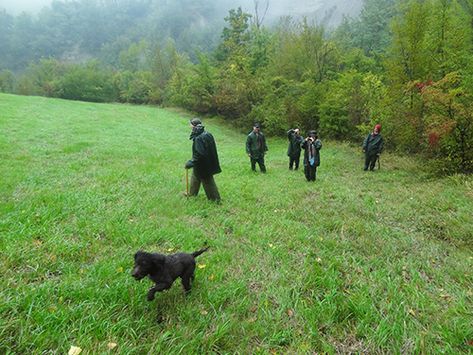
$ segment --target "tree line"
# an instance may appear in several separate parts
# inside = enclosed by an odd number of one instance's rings
[[[443,172],[473,172],[473,0],[365,0],[360,16],[356,18],[346,18],[337,28],[329,30],[322,25],[305,19],[282,18],[276,26],[266,28],[254,14],[246,13],[240,8],[230,10],[225,18],[219,41],[208,48],[193,48],[192,53],[184,51],[169,33],[158,40],[143,35],[119,37],[126,45],[103,41],[100,54],[76,63],[53,57],[32,61],[23,73],[5,70],[0,73],[0,90],[11,92],[101,102],[122,102],[179,106],[203,115],[220,115],[238,127],[249,127],[255,121],[262,123],[267,134],[283,135],[290,126],[318,130],[322,137],[357,142],[377,123],[381,123],[388,147],[411,154],[420,154],[428,158]]]

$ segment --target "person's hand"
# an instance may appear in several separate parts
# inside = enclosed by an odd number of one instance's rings
[[[249,153],[248,152],[248,157],[252,158],[251,157],[251,154]]]
[[[192,160],[189,160],[185,165],[185,169],[188,169],[193,168],[194,165]]]
[[[364,149],[361,151],[364,153],[367,151]]]

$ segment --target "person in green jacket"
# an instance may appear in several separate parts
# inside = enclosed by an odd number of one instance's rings
[[[376,124],[373,130],[373,132],[368,134],[363,143],[363,151],[365,154],[365,161],[364,170],[367,172],[368,168],[373,171],[377,160],[378,160],[380,155],[383,150],[384,143],[383,138],[380,133],[381,131],[381,124]]]
[[[246,152],[250,158],[251,165],[251,169],[256,172],[256,164],[257,162],[262,173],[266,173],[266,169],[264,160],[264,156],[268,148],[266,144],[265,138],[263,134],[260,129],[260,125],[257,123],[255,123],[252,132],[247,136],[246,147]]]
[[[322,144],[315,130],[308,131],[308,137],[306,137],[301,146],[304,151],[304,170],[305,176],[307,181],[316,181],[316,172],[317,168],[320,164],[320,154],[319,152],[322,147]]]
[[[290,129],[287,133],[287,135],[289,142],[287,154],[289,157],[289,169],[293,171],[293,167],[295,164],[294,170],[298,170],[299,166],[301,151],[301,145],[304,140],[300,133],[299,127],[294,129]]]
[[[203,125],[200,119],[195,118],[190,121],[192,131],[189,139],[193,140],[192,151],[192,159],[185,164],[185,168],[188,169],[193,168],[190,185],[189,196],[197,196],[201,183],[208,199],[213,201],[220,202],[220,195],[216,184],[213,175],[221,173],[215,140],[211,134],[205,130]]]

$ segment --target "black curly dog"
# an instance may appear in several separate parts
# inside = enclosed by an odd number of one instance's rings
[[[207,247],[189,254],[187,253],[178,253],[170,255],[166,255],[155,253],[150,253],[142,251],[138,251],[134,256],[135,264],[132,275],[136,280],[140,280],[147,276],[156,284],[149,290],[147,297],[148,301],[152,301],[156,293],[170,288],[175,280],[180,276],[185,291],[189,292],[191,288],[191,280],[194,280],[195,262],[195,258],[207,250]]]

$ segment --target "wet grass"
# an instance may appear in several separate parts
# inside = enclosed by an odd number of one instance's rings
[[[244,149],[245,136],[216,119],[203,120],[216,139],[223,172],[215,177],[224,202],[220,205],[206,201],[204,193],[193,199],[185,199],[185,161],[190,158],[188,116],[152,107],[82,103],[42,98],[0,95],[0,275],[0,353],[66,353],[73,344],[87,353],[108,353],[107,343],[116,343],[115,353],[296,353],[329,352],[451,353],[472,352],[473,330],[473,251],[473,179],[462,175],[434,179],[422,171],[417,161],[390,154],[382,155],[381,170],[370,173],[362,172],[362,157],[357,147],[323,140],[322,161],[315,184],[305,182],[302,172],[287,171],[286,140],[269,138],[268,174],[251,173]],[[201,256],[192,293],[186,297],[178,283],[150,303],[145,300],[149,281],[136,282],[130,276],[134,252],[139,249],[164,252],[197,250],[207,242],[212,249]]]

